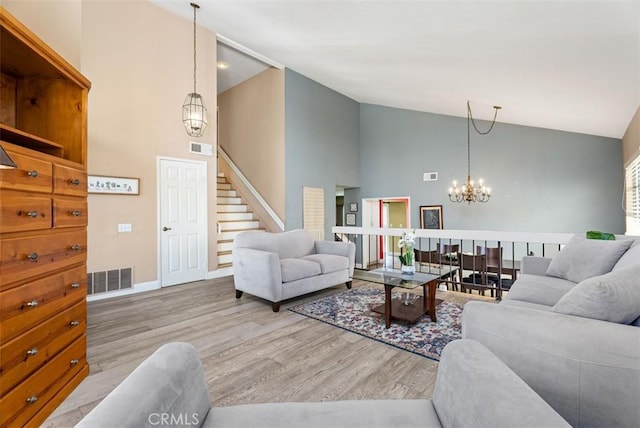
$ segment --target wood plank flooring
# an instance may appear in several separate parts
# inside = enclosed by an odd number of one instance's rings
[[[202,360],[212,402],[217,406],[263,402],[343,400],[348,399],[371,399],[428,398],[432,396],[437,366],[436,362],[294,313],[286,309],[302,302],[345,290],[342,285],[283,303],[279,313],[273,313],[269,303],[246,293],[236,300],[232,277],[191,283],[138,294],[88,303],[88,357],[91,373],[45,423],[44,427],[72,427],[127,376],[138,364],[164,343],[175,341],[190,342],[196,347]],[[438,298],[464,303],[471,298],[486,299],[480,296],[438,291]],[[378,285],[354,279],[354,287],[374,287]]]

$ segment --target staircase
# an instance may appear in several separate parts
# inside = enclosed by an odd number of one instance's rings
[[[240,232],[251,230],[264,230],[249,208],[242,200],[232,188],[224,173],[218,173],[217,180],[217,217],[218,221],[217,252],[218,269],[228,268],[232,267],[233,258],[232,254],[233,240]]]

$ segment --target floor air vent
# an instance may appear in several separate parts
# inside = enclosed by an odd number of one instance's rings
[[[132,268],[126,268],[104,271],[100,271],[87,274],[87,294],[91,295],[132,288],[133,284],[132,273]]]

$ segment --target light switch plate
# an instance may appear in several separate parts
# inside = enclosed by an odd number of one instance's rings
[[[118,224],[118,232],[132,232],[132,224]]]

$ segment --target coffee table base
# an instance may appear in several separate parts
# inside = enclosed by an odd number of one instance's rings
[[[429,314],[429,311],[424,309],[424,297],[421,296],[410,305],[405,305],[398,299],[393,299],[391,303],[391,319],[403,321],[410,323],[414,323],[425,314]],[[385,304],[382,304],[371,309],[371,311],[384,315],[386,314],[385,309]],[[440,299],[435,299],[435,307],[444,301]]]

